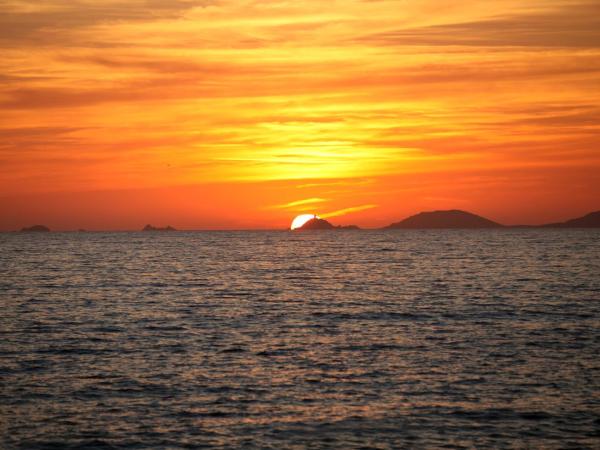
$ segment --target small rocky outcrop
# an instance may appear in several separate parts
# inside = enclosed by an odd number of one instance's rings
[[[327,220],[316,217],[306,222],[303,226],[301,226],[294,231],[319,230],[358,230],[359,228],[353,225],[347,226],[334,226]]]
[[[50,232],[51,230],[47,227],[43,225],[32,225],[34,226],[26,227],[21,228],[21,232]]]
[[[300,227],[296,229],[301,231],[305,230],[328,230],[336,228],[329,222],[327,220],[315,217],[309,220]]]
[[[149,224],[142,229],[142,231],[176,231],[176,229],[170,226],[162,227],[155,227]]]

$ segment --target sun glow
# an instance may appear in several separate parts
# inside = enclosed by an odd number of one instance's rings
[[[293,230],[297,229],[303,226],[305,223],[314,218],[318,218],[318,216],[311,214],[304,214],[296,216],[292,222],[290,229]]]

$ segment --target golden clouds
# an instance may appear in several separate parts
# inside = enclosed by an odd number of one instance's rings
[[[347,215],[348,214],[362,211],[375,208],[379,205],[371,204],[366,204],[368,205],[363,205],[350,207],[323,214],[320,216],[323,218],[329,218]]]
[[[305,199],[289,202],[285,204],[275,206],[275,208],[280,208],[284,209],[301,207],[302,208],[309,206],[307,205],[312,205],[328,201],[325,199],[316,197],[312,198]]]

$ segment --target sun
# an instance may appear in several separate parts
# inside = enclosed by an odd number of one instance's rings
[[[293,220],[290,229],[293,230],[302,227],[305,223],[314,218],[318,218],[319,217],[313,214],[303,214],[296,216]]]

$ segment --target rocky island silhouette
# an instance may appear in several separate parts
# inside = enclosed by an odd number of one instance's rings
[[[385,228],[392,229],[449,229],[458,228],[462,229],[477,228],[496,228],[503,227],[503,225],[480,216],[465,211],[457,210],[448,210],[444,211],[440,210],[439,211],[423,212],[409,217],[399,222],[394,223]]]
[[[47,227],[43,225],[32,225],[34,226],[26,227],[21,228],[21,232],[50,232],[51,230]]]
[[[176,229],[168,225],[169,226],[163,227],[155,227],[149,224],[148,224],[141,230],[146,232],[151,231],[177,231]]]
[[[354,225],[346,226],[335,226],[328,221],[319,217],[315,217],[309,220],[303,225],[295,230],[294,231],[298,230],[302,231],[311,230],[359,230],[360,228]]]
[[[584,216],[566,221],[561,223],[555,223],[544,225],[544,227],[559,228],[593,228],[600,227],[600,211],[596,211],[588,214]]]

